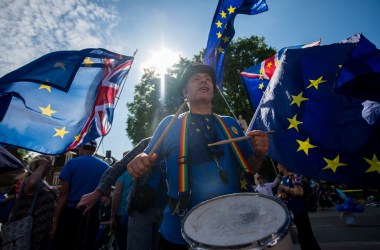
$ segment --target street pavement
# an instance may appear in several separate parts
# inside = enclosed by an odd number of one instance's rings
[[[319,210],[313,213],[309,213],[310,219],[314,233],[320,245],[322,250],[380,250],[380,207],[365,207],[365,211],[362,213],[355,213],[353,216],[356,222],[356,225],[346,225],[344,218],[340,218],[340,212],[336,211],[335,206],[324,211]],[[300,248],[297,242],[294,246],[294,250],[299,250]]]

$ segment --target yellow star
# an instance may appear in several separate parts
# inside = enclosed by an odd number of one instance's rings
[[[54,138],[56,136],[60,136],[63,140],[64,135],[70,132],[66,131],[65,127],[64,127],[61,129],[54,128],[54,130],[57,132],[54,134]]]
[[[260,68],[260,74],[263,75],[264,73],[264,69],[262,68]]]
[[[376,155],[374,154],[372,159],[370,159],[364,158],[365,161],[370,164],[370,168],[369,169],[364,172],[366,173],[373,172],[377,171],[380,175],[380,160],[378,160]]]
[[[86,57],[84,60],[85,67],[86,66],[92,66],[90,65],[94,64],[94,62],[90,60],[92,59],[90,57]]]
[[[279,63],[279,61],[276,61],[275,64],[276,67],[278,67]]]
[[[230,41],[230,38],[226,36],[224,36],[222,40],[223,40],[224,43],[226,43]]]
[[[241,189],[248,190],[247,185],[248,184],[246,180],[245,179],[241,179],[240,181]]]
[[[217,38],[220,39],[222,37],[222,33],[218,32],[217,34]]]
[[[80,140],[81,136],[80,134],[76,136],[74,136],[75,140],[75,142],[78,142]]]
[[[219,47],[218,50],[219,53],[224,53],[224,49],[221,47]]]
[[[298,126],[298,125],[303,123],[304,122],[297,121],[297,114],[295,114],[293,118],[287,118],[290,123],[290,124],[288,128],[288,129],[295,128],[299,133]]]
[[[326,82],[326,80],[322,80],[323,76],[320,77],[316,80],[309,80],[311,84],[306,88],[309,88],[313,86],[317,89],[318,89],[319,84],[322,84],[320,83]]]
[[[52,114],[56,113],[56,111],[51,109],[51,107],[49,103],[48,106],[46,108],[40,107],[39,107],[42,112],[42,114],[50,117],[52,116]]]
[[[264,87],[264,83],[260,83],[258,88],[262,90]]]
[[[222,21],[221,23],[219,19],[218,22],[214,23],[217,25],[217,28],[222,28],[222,23],[223,25]]]
[[[272,66],[272,62],[268,62],[266,66],[268,68],[270,68]]]
[[[260,74],[259,77],[259,79],[264,79],[264,75]]]
[[[338,167],[343,166],[347,166],[347,164],[341,163],[340,164],[339,154],[335,159],[331,160],[330,160],[326,158],[323,159],[325,160],[328,165],[321,170],[330,169],[335,173]]]
[[[50,92],[51,92],[51,86],[47,85],[41,84],[39,88],[40,89],[45,89]]]
[[[65,70],[65,64],[62,62],[56,62],[53,67],[56,68],[58,67],[64,70]]]
[[[305,141],[297,140],[297,141],[299,145],[299,149],[298,147],[297,152],[303,150],[307,156],[308,154],[308,150],[312,148],[313,148],[317,147],[311,144],[310,143],[310,138],[306,138],[308,139]]]
[[[222,18],[226,18],[226,14],[223,10],[220,14]]]
[[[296,96],[292,95],[291,95],[293,100],[290,105],[294,104],[295,103],[299,108],[300,106],[302,101],[304,101],[309,100],[309,99],[302,96],[303,94],[303,92],[300,93],[300,94]]]
[[[234,13],[236,8],[234,8],[230,5],[229,9],[228,7],[229,14],[230,14]]]

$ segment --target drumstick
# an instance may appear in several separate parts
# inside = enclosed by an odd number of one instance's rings
[[[168,125],[165,129],[164,131],[159,138],[156,143],[153,147],[149,154],[149,158],[153,157],[152,156],[161,144],[163,140],[166,136],[170,129],[174,124],[174,123],[187,102],[187,99],[185,99],[183,104],[180,107]]]
[[[245,140],[251,138],[251,136],[242,136],[244,137],[240,137],[224,140],[210,144],[208,144],[209,147],[214,146],[226,144],[231,142]],[[270,131],[264,132],[267,134],[273,134],[276,132],[272,130]]]

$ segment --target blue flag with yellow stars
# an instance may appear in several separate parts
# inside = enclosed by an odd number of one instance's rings
[[[334,91],[338,93],[376,102],[380,102],[380,50],[374,45],[367,40],[362,42],[350,53],[348,58],[342,66],[341,71],[334,85]]]
[[[221,87],[224,68],[223,67],[223,61],[225,52],[235,33],[234,26],[234,20],[237,14],[255,15],[267,11],[268,7],[265,0],[219,0],[212,22],[204,57],[204,63],[213,67],[216,72],[217,86]]]
[[[118,92],[128,73],[133,61],[133,57],[124,56],[102,49],[86,49],[79,51],[61,51],[48,54],[6,75],[0,79],[0,143],[19,147],[46,154],[59,154],[75,148],[79,145],[105,135],[110,131]]]
[[[369,41],[361,35],[357,35],[340,43],[323,46],[300,49],[289,49],[285,52],[273,77],[249,126],[249,130],[256,129],[265,131],[274,130],[276,134],[270,135],[270,148],[268,154],[272,159],[283,164],[287,168],[299,174],[327,181],[345,184],[357,187],[380,187],[380,124],[379,113],[374,109],[370,112],[364,112],[367,108],[367,100],[344,95],[333,92],[334,81],[351,52],[359,46]],[[367,116],[373,116],[370,123]]]
[[[258,106],[263,94],[271,79],[275,71],[283,53],[287,49],[306,48],[319,45],[322,40],[319,40],[308,44],[292,46],[283,48],[274,55],[268,58],[259,64],[257,64],[241,72],[240,75],[243,85],[245,89],[251,106],[254,111]]]

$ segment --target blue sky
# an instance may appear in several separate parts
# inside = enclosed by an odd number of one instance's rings
[[[1,0],[0,5],[0,76],[5,74],[51,51],[64,50],[77,50],[93,47],[99,47],[130,56],[138,48],[136,57],[117,107],[111,132],[105,137],[100,148],[100,153],[104,154],[105,150],[112,150],[114,156],[120,160],[123,152],[132,148],[125,131],[127,112],[126,103],[132,101],[134,86],[140,80],[143,67],[153,66],[161,70],[163,66],[169,66],[178,59],[178,55],[189,58],[205,48],[211,23],[218,0],[141,0],[137,1],[127,0],[99,0],[95,1],[79,0],[51,1],[45,0]],[[362,33],[379,48],[380,44],[380,1],[376,0],[357,1],[353,0],[267,0],[269,11],[254,16],[238,15],[235,21],[236,37],[249,37],[253,35],[264,36],[268,45],[279,49],[283,47],[311,42],[322,38],[322,45],[338,42],[357,33]]]

